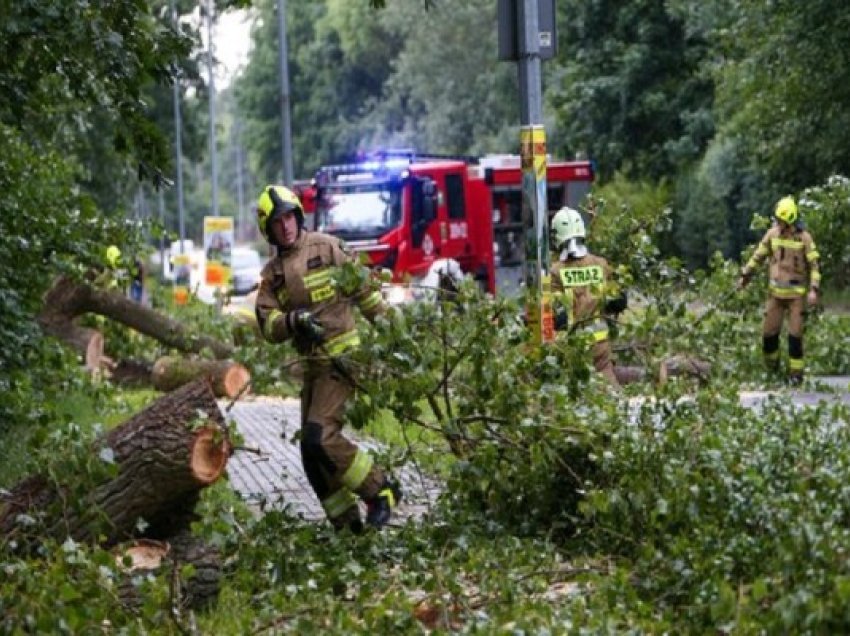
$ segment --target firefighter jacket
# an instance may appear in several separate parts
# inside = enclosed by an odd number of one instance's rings
[[[591,334],[595,343],[607,340],[609,335],[607,322],[602,315],[607,303],[616,296],[622,296],[617,285],[612,279],[612,271],[606,259],[590,254],[581,258],[555,262],[551,268],[553,300],[565,307],[568,313],[567,322],[571,329],[578,331],[585,331]]]
[[[349,296],[345,296],[334,284],[332,273],[334,268],[354,260],[338,238],[321,233],[302,230],[296,242],[288,248],[279,248],[278,254],[263,267],[256,303],[256,313],[259,327],[265,339],[271,342],[280,342],[293,337],[296,349],[301,355],[337,356],[354,347],[360,343],[352,308],[356,303],[364,315],[370,320],[385,309],[380,292],[367,284]],[[318,344],[299,332],[292,317],[296,310],[307,310],[323,328],[322,345]]]
[[[819,255],[812,236],[806,230],[793,226],[788,226],[784,228],[777,224],[767,231],[742,271],[742,276],[749,277],[765,258],[769,257],[769,288],[771,296],[782,299],[801,297],[806,294],[807,285],[816,291],[820,288],[821,275],[819,269]]]

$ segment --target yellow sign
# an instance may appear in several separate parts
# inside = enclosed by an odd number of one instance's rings
[[[204,250],[206,263],[204,280],[207,285],[215,287],[225,287],[231,282],[231,268],[232,248],[234,240],[234,221],[232,217],[218,217],[206,216],[204,220]]]
[[[551,282],[548,272],[550,267],[546,173],[546,136],[544,126],[533,125],[520,128],[520,148],[522,171],[522,198],[523,218],[533,222],[525,228],[527,233],[526,248],[525,279],[530,293],[528,299],[527,315],[535,343],[540,344],[554,341],[554,319],[552,307]]]

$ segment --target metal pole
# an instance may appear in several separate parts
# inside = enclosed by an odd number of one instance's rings
[[[158,207],[160,230],[159,242],[160,262],[160,269],[161,273],[165,273],[165,231],[164,233],[165,224],[164,220],[165,216],[164,189],[161,186],[158,190]]]
[[[214,51],[213,30],[214,4],[213,0],[207,1],[208,53],[209,95],[210,130],[210,143],[212,190],[212,216],[219,216],[218,201],[218,179],[216,141],[216,122],[215,99],[216,95],[214,75]]]
[[[286,0],[278,0],[279,59],[280,73],[280,98],[281,118],[283,181],[285,185],[290,186],[294,183],[292,156],[290,109],[289,77],[288,66],[288,52],[286,28]]]
[[[546,170],[546,141],[545,130],[542,124],[542,91],[538,0],[517,0],[518,46],[518,77],[519,81],[521,121],[520,141],[523,179],[523,194],[522,199],[524,224],[529,234],[526,243],[526,287],[531,292],[528,307],[529,323],[538,343],[554,341],[554,325],[551,296]]]
[[[241,137],[241,122],[237,120],[235,127],[236,139],[235,149],[236,151],[236,174],[237,196],[238,213],[237,214],[237,227],[236,236],[245,239],[247,234],[245,231],[244,202],[243,169]]]
[[[178,81],[176,77],[173,84],[173,98],[175,129],[176,178],[178,205],[178,218],[180,249],[182,255],[185,251],[184,195],[183,188],[182,149],[182,124],[180,106],[180,89]],[[179,30],[179,25],[174,0],[170,0],[170,8],[175,29]]]

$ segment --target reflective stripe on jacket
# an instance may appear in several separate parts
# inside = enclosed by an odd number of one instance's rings
[[[746,275],[750,275],[765,259],[769,259],[769,288],[771,295],[777,298],[793,298],[805,295],[808,286],[817,290],[820,286],[821,276],[819,268],[819,253],[812,237],[807,231],[792,227],[784,228],[776,224],[767,231],[742,271]]]
[[[606,300],[617,295],[616,285],[613,281],[611,269],[606,259],[590,254],[581,258],[555,262],[551,268],[553,297],[554,302],[562,304],[568,311],[568,326],[578,331],[590,333],[594,342],[601,342],[608,339],[609,334],[607,323],[602,316]]]
[[[353,256],[348,253],[340,240],[330,235],[302,230],[300,236],[291,247],[282,250],[263,267],[256,303],[257,318],[263,337],[272,342],[280,342],[292,337],[297,350],[302,354],[325,353],[336,356],[360,343],[351,305],[357,304],[364,315],[370,319],[385,309],[379,291],[372,289],[367,283],[351,296],[343,296],[334,284],[332,277],[334,268],[352,261]],[[308,310],[324,329],[323,345],[318,351],[310,341],[292,332],[288,314],[299,309]]]

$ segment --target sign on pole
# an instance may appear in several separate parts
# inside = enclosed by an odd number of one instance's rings
[[[555,335],[549,267],[550,260],[548,234],[546,139],[545,130],[542,125],[521,126],[520,135],[520,142],[522,173],[523,213],[526,219],[530,218],[535,221],[531,224],[526,223],[528,234],[526,245],[526,288],[535,292],[529,300],[527,308],[528,320],[535,342],[546,343],[554,341]]]
[[[204,233],[205,272],[204,277],[205,284],[209,286],[223,288],[230,284],[231,277],[232,249],[234,238],[234,221],[232,217],[205,216],[203,225]]]

